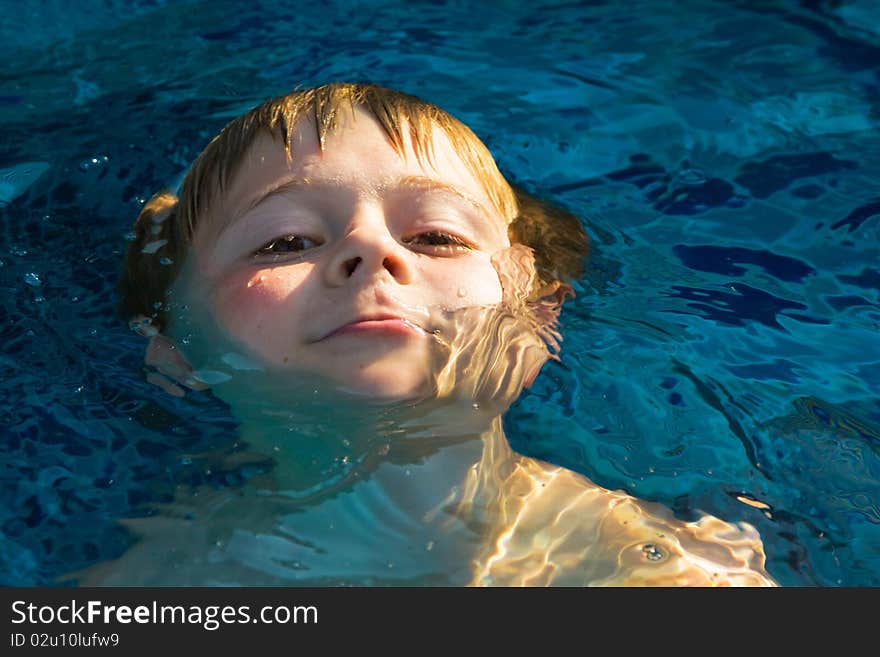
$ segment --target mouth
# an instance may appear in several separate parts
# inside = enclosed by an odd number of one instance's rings
[[[342,336],[365,337],[372,336],[412,336],[426,333],[421,327],[409,320],[396,315],[388,314],[377,314],[358,318],[333,330],[317,341],[321,341]]]

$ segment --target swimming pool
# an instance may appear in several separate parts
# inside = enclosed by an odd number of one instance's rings
[[[234,424],[223,405],[205,393],[174,399],[143,381],[142,343],[114,313],[116,279],[130,226],[145,199],[163,186],[175,186],[186,167],[223,124],[269,96],[333,80],[371,81],[423,96],[459,117],[484,139],[507,176],[582,217],[595,246],[588,271],[562,315],[562,361],[549,363],[504,419],[513,448],[583,473],[597,483],[669,505],[683,519],[699,511],[755,525],[764,540],[768,570],[782,585],[873,586],[880,584],[880,240],[880,12],[873,3],[689,2],[612,3],[430,2],[325,2],[319,9],[297,2],[101,2],[70,15],[63,2],[30,4],[0,19],[7,70],[0,93],[5,138],[0,163],[0,274],[3,341],[0,414],[3,429],[0,582],[17,585],[48,584],[67,573],[119,555],[133,539],[116,521],[171,501],[177,485],[236,486],[256,465],[216,470],[202,454],[235,451]]]

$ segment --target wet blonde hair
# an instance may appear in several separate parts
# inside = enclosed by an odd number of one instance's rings
[[[120,313],[128,320],[139,315],[150,317],[159,330],[168,326],[166,295],[184,263],[197,227],[224,194],[240,169],[247,152],[259,135],[268,133],[283,143],[288,158],[295,156],[293,145],[295,127],[302,118],[311,118],[322,151],[328,134],[336,128],[340,112],[358,107],[375,117],[398,153],[404,153],[404,130],[408,130],[413,149],[420,162],[432,163],[433,129],[441,129],[464,164],[481,184],[507,226],[511,241],[534,247],[540,283],[580,276],[582,261],[587,251],[587,240],[580,222],[573,215],[538,200],[506,181],[485,145],[466,125],[437,106],[409,94],[369,84],[332,83],[271,99],[230,122],[208,145],[191,166],[182,183],[179,198],[165,190],[148,200],[134,224],[134,238],[128,246],[120,286]]]

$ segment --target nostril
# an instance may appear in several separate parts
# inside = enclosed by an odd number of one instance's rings
[[[349,260],[345,262],[346,274],[347,276],[351,276],[361,261],[361,257],[356,257]]]
[[[382,266],[392,277],[400,283],[408,283],[410,278],[405,263],[399,258],[393,256],[389,256],[383,259]]]

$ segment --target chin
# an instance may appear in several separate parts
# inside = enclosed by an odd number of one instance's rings
[[[431,394],[433,388],[425,378],[414,378],[410,380],[399,375],[387,376],[371,376],[343,379],[337,379],[337,390],[354,398],[365,400],[373,400],[379,402],[386,402],[407,401],[423,399]]]

